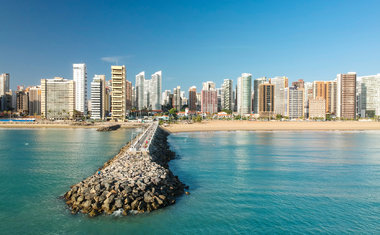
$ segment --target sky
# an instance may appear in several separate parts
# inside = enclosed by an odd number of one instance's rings
[[[360,75],[380,74],[380,1],[321,0],[235,1],[160,0],[148,1],[141,0],[131,1],[97,1],[63,0],[59,1],[17,0],[0,0],[0,73],[10,73],[12,90],[18,85],[39,85],[41,78],[52,78],[58,75],[72,80],[72,63],[87,63],[88,85],[95,74],[105,74],[108,80],[111,75],[110,65],[125,65],[127,69],[127,79],[135,83],[135,74],[145,70],[147,79],[158,70],[163,70],[163,90],[172,89],[178,85],[185,91],[194,84],[200,90],[204,81],[214,81],[219,88],[225,78],[234,79],[234,86],[241,73],[251,73],[253,78],[281,76],[287,76],[291,82],[302,78],[306,81],[335,79],[337,73],[356,72]]]

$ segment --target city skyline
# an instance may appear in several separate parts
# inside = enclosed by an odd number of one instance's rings
[[[150,74],[160,70],[165,71],[165,81],[161,90],[172,89],[179,84],[186,89],[195,84],[198,86],[208,80],[219,81],[218,88],[224,79],[232,79],[236,85],[238,75],[244,72],[252,73],[252,78],[286,76],[292,81],[303,79],[307,82],[322,80],[333,80],[337,74],[352,71],[365,75],[378,73],[377,68],[378,60],[375,56],[380,50],[377,40],[379,36],[379,17],[376,12],[380,4],[374,0],[361,3],[350,1],[329,1],[328,3],[295,1],[288,3],[276,1],[262,3],[246,1],[237,3],[210,1],[204,4],[198,1],[186,2],[126,2],[116,2],[112,4],[82,1],[77,3],[74,9],[67,3],[48,2],[20,3],[8,1],[2,4],[3,13],[0,18],[5,23],[0,28],[3,33],[0,43],[0,73],[10,73],[12,78],[11,85],[12,91],[19,85],[32,86],[44,78],[62,77],[72,79],[72,63],[86,63],[88,77],[98,74],[105,74],[108,81],[111,76],[108,68],[112,65],[126,65],[128,77],[133,77],[139,72],[143,70]],[[119,26],[126,29],[120,31],[120,38],[110,37],[111,33]],[[96,14],[107,12],[104,18],[97,19]],[[236,37],[243,32],[245,37]],[[136,21],[136,13],[140,16]]]

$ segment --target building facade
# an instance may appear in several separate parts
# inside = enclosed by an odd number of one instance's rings
[[[173,90],[172,107],[176,109],[178,111],[180,111],[182,107],[181,91],[181,87],[179,86],[177,86],[177,87],[173,89]]]
[[[24,115],[29,114],[29,95],[28,91],[23,89],[23,86],[22,88],[16,91],[16,110],[19,114],[23,114]]]
[[[189,88],[189,97],[188,104],[189,110],[193,112],[197,111],[197,99],[196,95],[197,93],[196,86],[193,86]]]
[[[305,82],[304,85],[304,112],[305,118],[309,117],[309,100],[313,98],[313,83],[311,82]]]
[[[154,73],[151,77],[150,91],[151,105],[152,110],[161,110],[161,101],[162,83],[162,71],[157,71],[159,72]]]
[[[132,98],[133,100],[132,93],[133,91],[132,86],[132,82],[127,80],[126,81],[126,112],[128,113],[132,108]]]
[[[355,119],[356,117],[356,73],[352,72],[345,74],[338,74],[337,77],[337,117],[345,119]]]
[[[85,115],[87,115],[88,108],[87,105],[88,104],[87,99],[87,79],[86,64],[81,63],[83,64],[73,64],[73,79],[75,83],[76,88],[75,89],[75,110],[79,111]]]
[[[29,115],[31,116],[35,115],[40,116],[41,114],[41,87],[39,86],[34,86],[29,88]]]
[[[369,117],[380,116],[380,74],[375,75],[363,76],[357,78],[357,96],[358,100],[357,105],[357,114],[361,117]]]
[[[259,84],[259,93],[260,97],[258,98],[259,102],[259,106],[258,110],[260,117],[270,117],[274,115],[274,88],[274,84],[266,83],[262,83],[264,84]]]
[[[321,118],[325,119],[326,115],[326,102],[324,98],[319,97],[317,98],[313,98],[309,99],[309,118],[312,119],[317,118]]]
[[[256,114],[260,113],[259,112],[259,107],[260,91],[259,86],[267,82],[267,78],[265,77],[261,77],[263,78],[258,78],[254,80],[254,90],[253,107],[253,112]]]
[[[287,115],[290,119],[303,118],[304,116],[304,88],[290,87],[286,88],[287,94],[287,105],[286,109]]]
[[[144,107],[144,88],[145,76],[145,72],[143,71],[136,75],[136,81],[135,85],[136,93],[136,101],[137,107],[136,105],[137,110],[142,110]]]
[[[270,83],[275,85],[274,90],[275,88],[274,97],[274,106],[275,104],[274,110],[275,114],[279,114],[285,116],[286,116],[286,107],[285,90],[288,86],[288,78],[286,77],[276,77],[270,79]]]
[[[111,110],[112,114],[112,119],[117,120],[125,120],[126,112],[126,69],[124,65],[122,66],[111,66],[112,84]]]
[[[10,74],[8,73],[2,73],[4,74],[0,74],[0,111],[12,109],[11,108],[8,104],[9,104],[7,94],[10,90]]]
[[[225,110],[229,110],[233,111],[233,81],[230,79],[224,79],[224,81],[222,85],[221,104],[221,108]]]
[[[53,79],[41,79],[41,116],[48,119],[63,119],[72,117],[74,115],[75,103],[75,82],[72,80],[68,80],[60,77],[56,77]]]
[[[105,101],[106,103],[105,95],[106,91],[105,84],[106,83],[105,79],[105,75],[95,75],[92,82],[91,83],[91,118],[97,120],[101,120],[105,118]]]
[[[218,112],[218,106],[217,91],[215,87],[215,83],[210,81],[208,81],[203,83],[203,87],[201,93],[201,112],[204,113],[213,114]]]
[[[240,115],[251,114],[252,110],[252,75],[248,73],[244,73],[238,78],[237,95],[237,111]]]

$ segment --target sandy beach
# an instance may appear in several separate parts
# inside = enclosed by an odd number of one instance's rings
[[[255,121],[224,121],[214,120],[212,121],[203,121],[202,123],[184,124],[186,123],[171,124],[163,128],[169,132],[173,133],[182,132],[216,131],[301,131],[305,130],[312,131],[330,131],[337,130],[341,131],[364,130],[380,130],[380,122],[373,122],[345,121],[323,122],[306,121],[292,122],[269,121],[265,122]]]

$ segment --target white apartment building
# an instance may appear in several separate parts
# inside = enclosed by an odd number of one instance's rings
[[[224,109],[229,110],[233,110],[233,81],[230,79],[224,79],[224,81],[222,85],[221,104],[221,108]]]
[[[237,95],[237,112],[241,115],[250,114],[252,111],[252,75],[248,73],[242,73],[241,77],[238,78]]]
[[[161,110],[161,101],[162,83],[162,71],[157,71],[159,72],[154,73],[151,78],[150,89],[151,87],[150,92],[151,104],[152,110]]]
[[[83,64],[73,64],[73,79],[75,83],[75,110],[79,111],[85,115],[87,114],[87,79],[86,64],[82,63]]]
[[[361,76],[357,78],[356,95],[357,93],[357,114],[361,117],[368,117],[373,115],[380,116],[380,73],[375,75]]]
[[[91,119],[100,120],[100,119],[104,119],[105,115],[105,75],[95,75],[92,82],[91,83]]]
[[[276,77],[270,79],[270,83],[275,85],[274,90],[274,110],[275,114],[279,114],[285,116],[286,116],[286,107],[285,90],[288,86],[288,78],[286,77]]]
[[[143,71],[136,75],[135,92],[136,90],[136,107],[138,110],[142,110],[144,107],[144,88],[145,76],[145,72]]]
[[[62,119],[72,117],[74,113],[75,105],[75,82],[72,80],[68,80],[60,77],[56,77],[53,79],[41,79],[41,115],[46,118]]]

